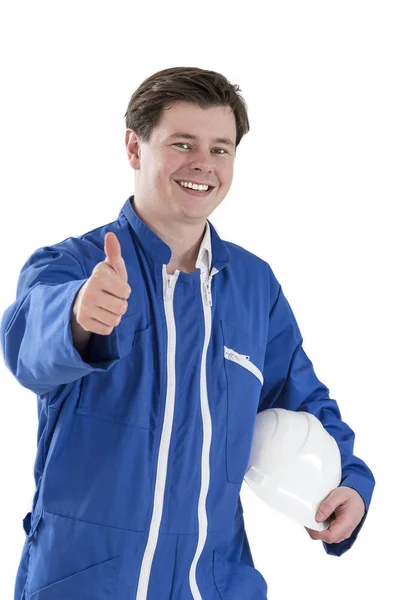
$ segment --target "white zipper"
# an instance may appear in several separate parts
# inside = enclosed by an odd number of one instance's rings
[[[163,507],[169,448],[174,413],[175,393],[175,366],[176,332],[173,308],[173,296],[175,287],[180,271],[176,270],[173,275],[166,273],[166,265],[163,265],[163,286],[164,306],[167,323],[167,381],[166,406],[158,459],[153,509],[148,540],[143,557],[139,579],[136,600],[146,600],[153,558],[156,548]],[[212,432],[212,425],[207,393],[206,362],[207,353],[211,332],[211,308],[212,304],[211,289],[212,277],[219,271],[214,267],[207,281],[204,270],[200,275],[200,282],[205,325],[205,334],[201,362],[200,387],[200,398],[203,426],[203,442],[201,459],[202,471],[198,511],[199,519],[199,532],[197,549],[190,568],[189,577],[190,586],[194,600],[203,600],[196,581],[196,568],[207,539],[207,523],[206,502],[210,478],[209,465],[209,460]]]
[[[213,271],[210,275],[209,279],[203,282],[203,299],[205,303],[206,306],[211,307],[212,305],[211,286],[211,282],[212,278],[215,273]]]
[[[207,353],[210,339],[212,318],[211,313],[212,300],[211,293],[211,285],[212,277],[219,271],[214,267],[206,280],[208,271],[201,271],[200,280],[205,327],[205,334],[201,360],[200,375],[200,403],[203,427],[203,443],[201,453],[201,487],[199,497],[198,510],[199,530],[198,541],[196,551],[190,567],[189,576],[189,583],[193,600],[203,600],[196,579],[196,572],[197,564],[203,551],[206,542],[208,525],[207,519],[206,504],[210,479],[210,451],[212,436],[212,424],[207,391],[206,364]]]
[[[163,265],[163,287],[164,307],[167,325],[167,385],[165,411],[157,464],[155,489],[153,503],[153,509],[147,543],[143,556],[138,585],[136,600],[147,600],[148,588],[154,554],[156,549],[163,509],[169,450],[173,422],[175,398],[175,366],[176,332],[173,308],[173,296],[175,287],[180,271],[176,269],[173,275],[166,272],[166,265]]]
[[[262,385],[264,381],[262,373],[258,367],[254,363],[250,361],[250,356],[248,355],[241,354],[232,349],[231,349],[224,345],[224,354],[225,358],[234,362],[244,367],[253,373],[260,381]]]

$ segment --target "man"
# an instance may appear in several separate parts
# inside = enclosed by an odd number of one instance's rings
[[[353,454],[354,432],[342,421],[337,403],[318,379],[302,347],[302,337],[287,300],[269,264],[234,243],[223,241],[207,218],[225,197],[231,185],[237,145],[249,128],[245,103],[231,84],[220,73],[183,67],[163,70],[145,80],[131,98],[126,115],[126,145],[129,162],[135,172],[135,195],[128,198],[115,221],[82,235],[37,250],[23,266],[18,283],[16,300],[4,313],[1,330],[5,362],[20,383],[38,395],[39,419],[38,452],[35,464],[36,489],[32,509],[24,519],[26,536],[15,588],[15,599],[96,598],[119,600],[163,600],[267,598],[267,583],[253,562],[245,530],[239,493],[247,467],[256,413],[271,407],[313,412],[335,438],[341,451],[343,474],[340,486],[320,505],[325,517],[336,515],[328,531],[307,530],[312,538],[322,540],[327,553],[340,556],[352,546],[365,520],[375,482],[367,465]],[[245,369],[239,356],[247,356],[253,367]]]

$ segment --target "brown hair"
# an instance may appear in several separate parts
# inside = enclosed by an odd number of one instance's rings
[[[241,91],[239,85],[233,85],[221,74],[213,71],[192,67],[174,67],[159,71],[144,80],[131,97],[125,115],[126,128],[134,130],[140,138],[147,143],[150,139],[152,130],[160,122],[161,112],[165,106],[180,100],[194,103],[204,108],[215,106],[230,106],[233,111],[236,123],[236,148],[241,139],[250,129],[246,104],[243,98],[237,92]]]

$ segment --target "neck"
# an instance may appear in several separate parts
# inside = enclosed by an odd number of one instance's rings
[[[177,221],[171,223],[154,213],[137,201],[135,196],[133,203],[135,211],[141,220],[161,239],[171,248],[171,259],[167,266],[167,272],[171,274],[177,269],[186,272],[191,272],[195,270],[195,265],[202,240],[205,233],[206,223],[206,219],[203,223],[188,224],[184,227]]]

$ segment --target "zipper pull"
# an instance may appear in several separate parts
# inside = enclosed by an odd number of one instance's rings
[[[205,281],[203,285],[204,287],[204,301],[206,305],[207,306],[211,307],[212,305],[212,300],[210,284],[211,279],[211,277],[209,281]]]
[[[165,297],[166,301],[169,301],[171,299],[172,295],[172,278],[175,276],[171,275],[168,275],[167,278],[166,283],[167,287],[166,288],[166,292]]]

